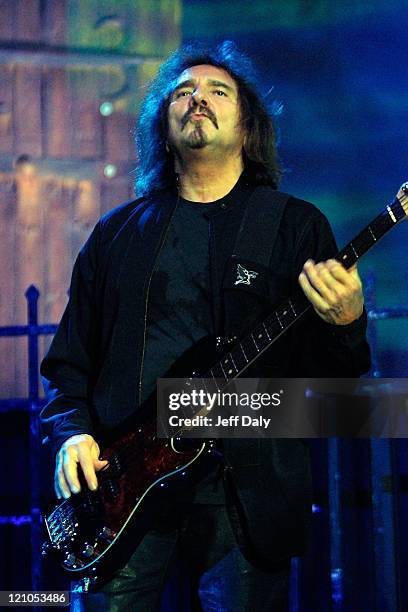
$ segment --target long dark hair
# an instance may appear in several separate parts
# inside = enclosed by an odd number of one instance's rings
[[[272,118],[274,111],[269,111],[256,86],[256,78],[252,64],[248,57],[240,52],[232,41],[225,41],[213,51],[196,44],[182,46],[170,56],[166,62],[162,64],[155,78],[151,83],[146,96],[142,104],[136,130],[136,140],[138,159],[135,188],[138,196],[147,195],[173,185],[175,181],[174,161],[172,153],[166,150],[167,128],[167,113],[170,102],[170,96],[174,88],[176,80],[184,70],[192,66],[205,64],[223,68],[237,83],[240,106],[241,124],[247,135],[243,153],[245,174],[249,183],[256,185],[263,184],[278,188],[281,172],[277,157],[276,136]]]

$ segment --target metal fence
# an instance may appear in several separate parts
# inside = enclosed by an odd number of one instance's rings
[[[57,324],[38,324],[38,302],[41,292],[32,284],[25,293],[27,304],[27,325],[21,325],[0,327],[0,337],[13,337],[26,336],[28,340],[28,398],[13,398],[0,400],[0,412],[5,413],[13,411],[24,411],[29,413],[29,467],[31,478],[31,484],[29,493],[30,499],[30,515],[0,516],[0,525],[10,524],[16,528],[30,523],[31,537],[31,570],[32,582],[30,586],[31,590],[39,590],[40,582],[40,555],[42,535],[41,522],[40,494],[41,490],[39,457],[40,441],[39,421],[38,414],[44,402],[39,396],[39,336],[54,334],[57,328]]]

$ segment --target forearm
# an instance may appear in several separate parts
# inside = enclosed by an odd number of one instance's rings
[[[352,323],[343,326],[325,323],[313,311],[303,326],[299,327],[296,340],[297,349],[295,352],[293,368],[297,376],[312,377],[355,378],[367,373],[371,366],[370,349],[366,339],[367,316],[364,310],[362,316]]]
[[[87,433],[93,435],[94,429],[87,400],[83,397],[73,394],[71,395],[60,387],[56,387],[51,381],[43,376],[43,382],[47,398],[47,403],[40,413],[40,418],[43,435],[43,443],[49,443],[52,455],[54,456],[65,440],[74,435],[81,433]]]
[[[40,370],[47,399],[47,404],[39,415],[44,435],[44,442],[49,442],[54,453],[68,437],[79,433],[93,433],[93,426],[90,411],[91,407],[92,387],[96,369],[96,343],[97,331],[96,326],[97,312],[95,291],[96,247],[96,233],[95,230],[76,260],[71,280],[69,301],[48,351],[41,364]]]

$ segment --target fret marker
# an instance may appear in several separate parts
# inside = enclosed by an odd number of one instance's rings
[[[368,226],[368,230],[369,230],[371,235],[372,235],[373,240],[375,241],[377,240],[370,226]]]
[[[291,300],[289,300],[289,304],[293,313],[296,318],[297,314]]]
[[[257,344],[253,335],[252,333],[251,336],[251,337],[255,345],[257,351],[259,352],[260,349],[259,348]]]
[[[359,257],[356,251],[352,242],[350,242],[350,247],[351,247],[354,254],[357,260]]]
[[[398,222],[397,221],[397,220],[392,210],[388,204],[387,209],[387,210],[390,216],[394,223]]]

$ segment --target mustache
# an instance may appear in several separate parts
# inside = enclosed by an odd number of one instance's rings
[[[218,130],[218,123],[215,115],[210,109],[206,107],[201,106],[197,109],[190,109],[186,112],[182,118],[181,125],[183,130],[192,114],[200,114],[204,115],[209,118]]]

